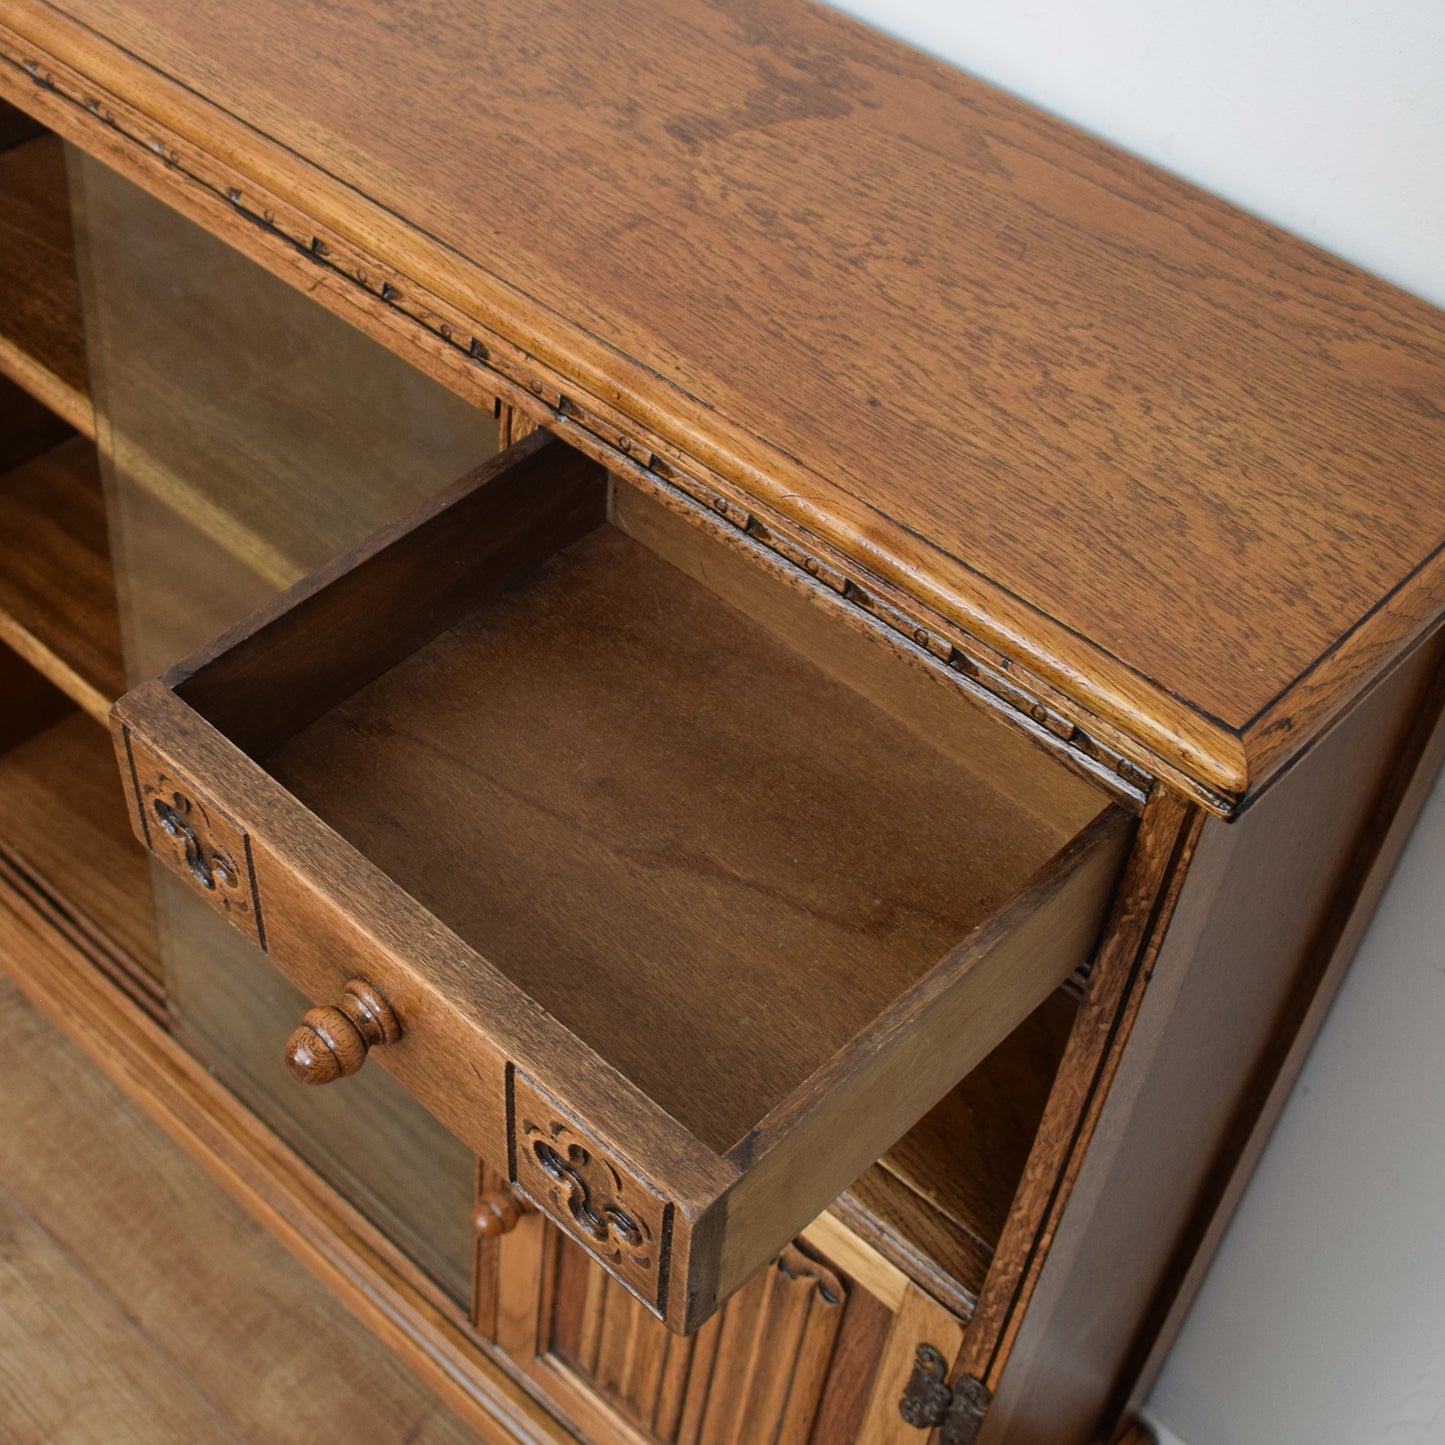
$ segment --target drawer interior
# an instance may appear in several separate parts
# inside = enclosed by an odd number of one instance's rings
[[[291,671],[287,723],[216,674],[240,667],[261,638],[230,651],[176,690],[305,805],[713,1151],[726,1153],[931,970],[1108,805],[1104,794],[1025,741],[993,735],[980,750],[963,702],[946,682],[841,620],[825,599],[769,574],[690,516],[596,469],[570,510],[581,517],[560,546],[528,559],[501,594],[461,609],[415,649],[379,634],[376,653],[399,657],[372,677],[347,669]],[[384,607],[354,625],[388,628]]]

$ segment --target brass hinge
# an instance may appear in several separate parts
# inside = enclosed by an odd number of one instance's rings
[[[909,1424],[923,1430],[941,1429],[940,1445],[975,1445],[992,1394],[982,1382],[970,1376],[961,1376],[951,1387],[946,1383],[947,1363],[936,1347],[923,1343],[917,1349],[913,1371],[899,1406],[901,1416]]]

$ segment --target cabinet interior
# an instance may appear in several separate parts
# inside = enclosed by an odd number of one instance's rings
[[[116,597],[85,361],[85,346],[62,143],[19,112],[0,104],[0,486],[0,872],[6,884],[41,902],[127,995],[154,1017],[162,1012],[162,974],[144,853],[131,835],[105,722],[108,708],[125,686]]]
[[[965,933],[1104,805],[1103,795],[1033,745],[959,701],[925,666],[839,624],[824,608],[656,499],[613,481],[599,500],[597,525],[504,596],[261,751],[290,789],[481,950],[503,961],[549,1009],[650,1088],[701,1138],[724,1150]],[[62,145],[0,106],[0,572],[0,861],[11,884],[46,888],[148,1011],[164,1011],[163,966],[145,858],[129,833],[103,718],[126,679],[91,398]],[[1058,992],[855,1185],[838,1208],[880,1248],[922,1269],[929,1290],[965,1314],[1000,1237],[1076,1008],[1071,993]],[[384,808],[357,810],[359,776],[377,783]],[[224,547],[227,530],[198,515],[209,545]],[[565,679],[569,708],[547,708]],[[183,488],[166,501],[185,514]]]
[[[0,370],[17,381],[74,429],[93,438],[94,427],[88,387],[84,333],[67,194],[64,148],[58,138],[15,121],[0,133],[0,145],[7,136],[14,142],[0,152],[0,273],[6,280],[4,325],[0,332]]]

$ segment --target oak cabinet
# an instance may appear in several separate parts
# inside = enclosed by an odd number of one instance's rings
[[[380,6],[326,32],[320,13],[254,0],[242,34],[224,7],[17,2],[0,29],[0,270],[0,920],[0,956],[27,990],[492,1439],[649,1442],[1106,1441],[1145,1390],[1442,755],[1440,438],[1425,419],[1445,386],[1445,327],[1429,309],[835,16],[776,0],[735,31],[718,8],[617,0],[645,59],[571,70],[579,13],[419,7],[402,39],[430,92],[373,69],[398,40]],[[485,66],[496,102],[453,107],[444,139],[419,98]],[[775,109],[794,64],[852,102]],[[564,135],[546,97],[578,97]]]

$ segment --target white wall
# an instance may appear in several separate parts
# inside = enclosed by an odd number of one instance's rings
[[[1149,1404],[1160,1433],[1191,1445],[1445,1445],[1445,788],[1436,790]],[[1220,0],[1189,5],[1177,0],[1025,0],[987,6],[935,0],[843,0],[842,8],[1174,171],[1445,307],[1445,0]]]

